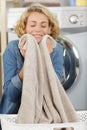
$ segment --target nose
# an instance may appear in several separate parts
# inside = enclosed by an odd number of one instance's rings
[[[37,25],[35,29],[36,32],[40,32],[41,30],[41,26],[39,25]]]

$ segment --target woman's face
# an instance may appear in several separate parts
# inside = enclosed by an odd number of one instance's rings
[[[51,26],[50,28],[49,23],[47,16],[44,15],[44,14],[36,12],[32,12],[29,16],[27,21],[26,28],[26,33],[28,33],[35,37],[35,38],[39,44],[40,40],[41,41],[43,36],[47,34],[50,34],[51,30]]]

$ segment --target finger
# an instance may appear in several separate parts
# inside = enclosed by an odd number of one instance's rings
[[[24,46],[26,42],[26,38],[23,38],[20,43],[19,48],[23,48],[23,46]]]
[[[23,57],[25,57],[25,55],[26,51],[22,49],[20,49],[20,52]]]

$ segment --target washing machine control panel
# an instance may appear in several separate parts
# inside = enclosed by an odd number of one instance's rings
[[[70,28],[83,27],[87,27],[87,7],[62,7],[64,8],[61,7],[60,6],[56,12],[57,12],[57,17],[59,21],[60,27],[63,28]]]

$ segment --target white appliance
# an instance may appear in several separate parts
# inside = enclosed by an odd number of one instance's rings
[[[58,12],[62,11],[61,12],[59,16],[58,14],[58,17],[61,21],[60,20],[61,32],[63,38],[67,43],[72,45],[76,50],[75,50],[77,54],[77,57],[79,61],[78,71],[79,71],[77,76],[71,87],[66,91],[72,103],[77,110],[82,109],[87,109],[87,101],[86,103],[87,95],[87,78],[86,80],[87,75],[86,71],[87,61],[86,53],[87,43],[87,19],[86,21],[87,13],[87,7],[63,7],[65,8],[60,8]],[[72,63],[73,65],[73,62]]]
[[[77,110],[81,110],[82,108],[82,110],[87,109],[87,100],[86,102],[87,96],[87,74],[86,70],[87,66],[87,55],[86,57],[87,49],[87,31],[85,32],[77,33],[64,35],[63,39],[64,38],[68,40],[67,41],[75,47],[77,51],[79,60],[79,70],[78,70],[79,72],[77,78],[73,83],[72,85],[67,91],[68,96],[69,96],[72,103]]]
[[[86,70],[87,62],[87,58],[86,54],[87,48],[87,13],[87,7],[50,7],[49,9],[55,14],[59,21],[60,29],[61,27],[61,32],[62,40],[66,40],[64,41],[68,44],[66,45],[72,46],[73,50],[75,50],[76,56],[77,54],[78,62],[78,70],[76,71],[79,71],[78,74],[72,84],[66,91],[72,103],[77,110],[86,109],[87,109],[87,101],[86,103],[87,95],[87,74]],[[16,22],[21,14],[25,9],[26,8],[13,8],[8,10],[8,15],[7,20],[8,18],[7,25],[8,30],[11,30],[8,33],[8,41],[12,40],[16,38],[16,39],[18,38],[16,34],[15,33],[11,31],[13,29]],[[70,64],[73,65],[73,64],[74,63]]]

